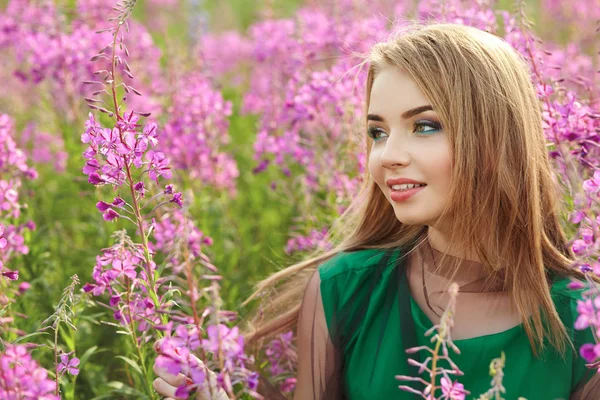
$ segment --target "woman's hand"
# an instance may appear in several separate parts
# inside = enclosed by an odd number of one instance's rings
[[[173,400],[177,399],[175,394],[178,387],[187,384],[192,384],[192,380],[187,376],[182,373],[175,375],[160,367],[155,362],[153,366],[153,370],[158,377],[153,381],[153,387],[160,395],[165,396],[165,400]],[[207,369],[208,373],[208,381],[210,386],[198,391],[196,396],[196,400],[229,400],[229,398],[224,390],[217,387],[216,376],[214,372]],[[154,345],[155,350],[160,351],[159,340]],[[193,356],[200,366],[204,366],[201,360]],[[190,371],[182,371],[187,375]]]

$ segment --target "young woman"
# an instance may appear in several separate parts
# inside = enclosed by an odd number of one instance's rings
[[[296,327],[299,362],[295,400],[338,399],[416,399],[420,396],[397,389],[401,383],[422,390],[424,385],[397,381],[395,375],[419,376],[419,371],[406,361],[421,355],[405,353],[406,348],[431,344],[423,333],[439,321],[449,300],[448,287],[452,281],[459,284],[452,337],[462,354],[449,354],[464,374],[457,378],[475,399],[490,388],[489,364],[494,358],[507,354],[503,382],[506,399],[550,400],[555,399],[600,399],[600,380],[578,355],[580,345],[594,341],[591,331],[573,330],[579,293],[565,288],[571,278],[583,279],[583,275],[572,267],[574,257],[559,222],[560,193],[552,175],[544,137],[540,107],[527,64],[504,40],[475,28],[452,24],[415,25],[384,43],[375,44],[370,54],[366,94],[366,130],[368,169],[363,190],[334,227],[334,240],[340,243],[335,249],[283,270],[260,283],[255,296],[280,288],[263,306],[264,317],[256,322],[248,341],[254,342]],[[157,391],[168,396],[179,380],[158,369]]]

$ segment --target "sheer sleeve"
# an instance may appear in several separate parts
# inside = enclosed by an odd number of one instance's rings
[[[310,279],[304,294],[299,316],[297,338],[298,360],[297,381],[294,400],[334,400],[343,399],[342,372],[342,363],[340,349],[334,345],[335,340],[329,335],[321,293],[321,281],[318,269]]]
[[[571,396],[569,400],[595,400],[600,399],[600,374],[595,371],[590,371],[594,374],[588,381],[580,386]]]

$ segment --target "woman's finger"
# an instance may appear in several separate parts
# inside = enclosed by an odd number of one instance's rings
[[[224,389],[218,388],[216,377],[215,373],[211,371],[209,378],[206,383],[210,384],[210,388],[206,385],[202,388],[197,391],[196,400],[230,400]]]
[[[156,378],[153,382],[153,387],[160,395],[173,398],[176,398],[175,393],[177,389],[177,387],[172,386],[167,383],[166,381],[161,378]]]
[[[156,375],[161,378],[167,383],[172,386],[177,387],[183,385],[186,381],[186,376],[182,374],[174,375],[170,373],[166,370],[158,366],[156,361],[153,366],[153,369]]]

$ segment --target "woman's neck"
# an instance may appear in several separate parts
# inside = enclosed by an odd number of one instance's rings
[[[437,255],[441,256],[444,254],[466,261],[477,263],[481,263],[475,252],[471,250],[467,251],[464,249],[449,246],[447,236],[441,231],[430,226],[427,231],[427,239],[431,247],[440,254]]]
[[[486,282],[489,277],[489,272],[478,258],[470,253],[465,257],[465,252],[451,248],[447,250],[441,250],[449,247],[444,240],[444,236],[438,234],[439,231],[434,230],[430,228],[420,251],[419,252],[428,273],[450,280],[454,281],[461,285],[474,282],[474,285],[470,286],[477,291],[476,287],[482,290],[489,285],[496,287],[497,283]]]

